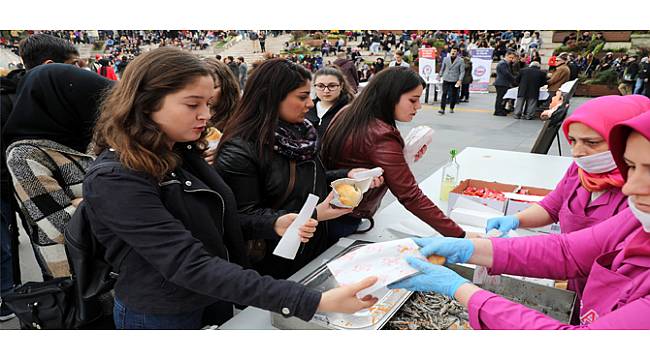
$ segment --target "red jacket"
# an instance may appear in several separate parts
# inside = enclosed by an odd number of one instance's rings
[[[111,80],[118,80],[118,79],[112,66],[108,65],[103,65],[105,66],[100,67],[97,71],[98,74],[107,78]],[[104,68],[106,69],[106,73],[104,74],[102,74],[102,69]]]
[[[420,189],[404,157],[404,142],[399,131],[394,127],[380,120],[371,122],[360,149],[353,149],[351,135],[347,140],[341,152],[342,158],[337,161],[335,168],[368,168],[381,167],[384,171],[384,184],[380,187],[372,189],[364,194],[361,204],[354,209],[352,215],[361,218],[370,218],[376,213],[387,190],[391,191],[405,208],[445,236],[456,237],[464,237],[465,231],[445,215]]]

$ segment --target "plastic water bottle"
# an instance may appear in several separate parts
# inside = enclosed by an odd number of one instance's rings
[[[456,160],[457,153],[458,153],[456,149],[450,149],[450,155],[451,157],[449,162],[443,167],[441,187],[440,194],[440,200],[444,201],[448,201],[450,191],[454,189],[458,185],[459,173],[459,165]]]

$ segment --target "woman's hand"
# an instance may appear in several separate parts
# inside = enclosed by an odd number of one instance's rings
[[[369,295],[360,300],[355,296],[358,292],[375,284],[378,278],[373,276],[354,284],[338,287],[323,293],[317,311],[322,312],[354,313],[361,310],[369,307],[375,304],[378,300],[378,299]]]
[[[279,236],[283,236],[290,225],[291,225],[298,215],[294,213],[290,213],[279,217],[276,221],[274,225],[274,230]],[[318,223],[315,219],[310,218],[304,225],[299,228],[299,236],[301,237],[301,241],[304,243],[308,242],[314,235],[316,231]]]
[[[415,162],[416,162],[422,158],[427,151],[428,150],[428,146],[426,144],[416,153],[415,158]]]
[[[334,193],[335,192],[331,191],[325,200],[316,206],[317,216],[318,221],[324,221],[334,219],[347,214],[351,213],[354,209],[344,208],[339,208],[333,207],[330,203],[334,197]]]
[[[462,277],[452,270],[446,267],[439,265],[434,265],[417,258],[409,256],[405,259],[409,265],[420,272],[418,274],[388,285],[388,289],[405,289],[410,291],[431,292],[437,292],[453,298],[460,286],[470,281]]]
[[[384,180],[383,176],[377,176],[379,177],[374,177],[370,186],[370,189],[379,187],[379,186],[383,185],[384,181]],[[354,168],[349,171],[347,176],[349,177],[347,178],[354,178],[354,174],[364,171],[366,171],[370,169],[362,168]]]
[[[80,204],[83,200],[82,196],[71,200],[71,204],[76,208],[78,208]]]
[[[203,159],[210,165],[214,165],[214,160],[215,162],[217,149],[216,147],[214,148],[207,148],[202,154]]]

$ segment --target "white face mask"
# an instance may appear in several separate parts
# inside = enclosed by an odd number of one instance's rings
[[[650,233],[650,213],[647,213],[642,211],[637,208],[636,207],[631,197],[628,197],[628,204],[633,214],[639,221],[642,225],[644,231]]]
[[[613,170],[617,167],[610,151],[606,151],[601,153],[596,154],[577,158],[574,158],[575,163],[581,168],[585,171],[592,174],[596,174],[605,173]]]

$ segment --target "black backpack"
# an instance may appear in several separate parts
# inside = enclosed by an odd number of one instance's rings
[[[125,244],[111,259],[107,259],[106,249],[94,236],[86,214],[88,210],[82,201],[64,230],[64,244],[71,273],[70,277],[55,278],[45,282],[29,282],[15,289],[13,293],[4,297],[3,301],[15,312],[21,323],[22,329],[76,329],[115,328],[112,322],[113,298],[112,290],[118,275],[117,270],[130,251],[130,247]],[[101,167],[112,166],[120,163],[112,161],[93,165],[88,169],[86,176]]]
[[[89,325],[103,316],[112,314],[113,306],[113,296],[111,292],[118,276],[118,270],[122,262],[131,250],[126,244],[109,260],[105,248],[94,236],[87,215],[88,210],[82,200],[65,229],[64,234],[65,240],[64,244],[72,278],[75,283],[74,290],[75,308],[75,322],[78,327]],[[111,161],[93,165],[87,170],[86,177],[95,170],[103,167],[119,165],[119,162]]]

